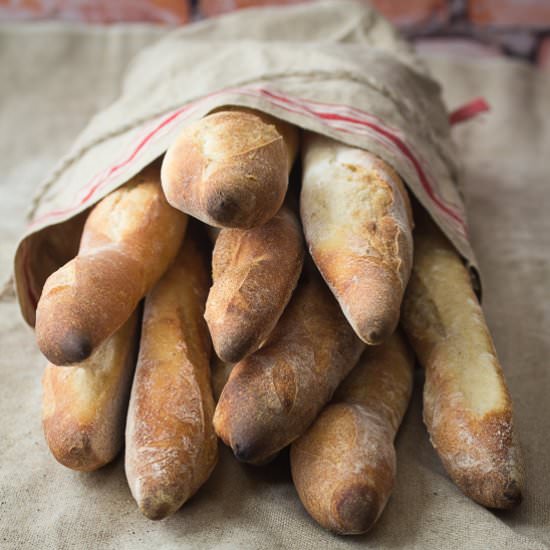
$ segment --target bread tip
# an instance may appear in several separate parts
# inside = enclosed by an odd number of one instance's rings
[[[138,502],[138,506],[142,514],[150,520],[157,521],[164,519],[176,512],[178,508],[174,508],[174,506],[166,502],[159,502],[152,498],[145,498],[142,502]]]
[[[273,460],[278,455],[278,451],[266,455],[262,450],[261,446],[256,445],[252,442],[246,443],[236,443],[232,441],[231,446],[233,452],[236,459],[240,462],[251,464],[257,466],[262,466],[267,464]]]
[[[248,463],[255,460],[256,455],[256,451],[253,445],[247,444],[246,443],[232,442],[231,447],[233,451],[234,455],[238,461]]]
[[[241,352],[241,350],[236,350],[229,347],[225,348],[220,346],[217,349],[214,345],[216,354],[220,360],[226,363],[236,364],[240,361],[245,357],[246,353]]]
[[[362,534],[370,530],[378,518],[380,510],[380,500],[378,494],[372,488],[365,484],[355,484],[351,486],[345,486],[339,491],[335,492],[331,500],[332,513],[330,514],[331,520],[330,529],[338,533],[347,535]]]
[[[61,434],[52,440],[48,435],[52,430],[46,429],[47,424],[44,424],[44,430],[46,437],[46,441],[51,452],[56,461],[65,467],[76,471],[87,472],[92,472],[101,468],[107,464],[108,460],[103,459],[96,454],[92,448],[92,444],[89,435],[83,430],[73,434],[72,437],[62,439]]]
[[[369,330],[365,336],[365,342],[370,345],[378,345],[382,343],[385,339],[386,335],[384,331],[381,331],[377,329]]]
[[[59,363],[53,363],[60,365],[74,364],[79,363],[89,358],[93,350],[92,345],[88,337],[84,335],[79,331],[72,330],[66,333],[60,346],[60,352]]]
[[[473,497],[478,503],[488,508],[504,510],[510,510],[520,505],[523,499],[521,484],[516,480],[510,480],[501,492],[498,489],[491,491],[487,495],[482,493]]]
[[[187,499],[189,495],[180,492],[175,485],[168,485],[165,483],[159,483],[154,480],[151,484],[151,478],[147,477],[137,477],[134,475],[129,476],[128,461],[126,461],[126,475],[131,492],[141,513],[150,520],[158,521],[164,519],[178,511]]]
[[[386,318],[369,322],[365,328],[359,332],[359,335],[364,342],[369,345],[380,345],[389,339],[395,330],[397,323],[390,319]]]
[[[504,492],[503,496],[501,509],[509,509],[514,508],[520,505],[523,499],[523,495],[521,485],[516,481],[512,481]]]
[[[254,352],[254,339],[251,337],[237,341],[236,339],[224,338],[217,338],[215,333],[211,329],[211,333],[213,344],[216,354],[223,362],[235,364],[239,362],[249,354]]]
[[[214,412],[213,423],[214,429],[218,437],[222,440],[224,444],[230,447],[236,459],[240,462],[256,465],[263,465],[269,462],[278,455],[278,450],[266,453],[266,446],[257,429],[253,426],[245,426],[243,418],[234,420],[234,423],[227,422],[226,410],[228,406],[225,402],[227,396],[226,392],[231,381],[231,378],[222,391]]]
[[[216,223],[223,227],[240,227],[239,217],[241,217],[242,203],[237,198],[223,194],[217,193],[208,197],[206,207],[206,211],[209,217]]]

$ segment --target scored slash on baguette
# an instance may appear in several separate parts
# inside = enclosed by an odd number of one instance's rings
[[[367,348],[354,368],[337,390],[334,397],[307,431],[291,445],[291,463],[292,477],[300,499],[311,516],[322,526],[340,534],[358,534],[367,532],[380,516],[388,500],[394,485],[396,465],[394,438],[408,405],[412,390],[414,358],[398,330],[381,346]]]
[[[415,234],[415,257],[413,271],[403,304],[402,324],[419,360],[425,370],[424,403],[424,418],[432,443],[451,478],[465,494],[482,505],[493,508],[510,508],[522,501],[523,465],[521,453],[514,430],[511,399],[482,310],[472,288],[469,273],[454,248],[425,213],[417,213],[418,222]]]
[[[62,367],[49,364],[46,368],[42,379],[43,391],[42,419],[44,435],[51,452],[58,462],[74,470],[92,471],[102,467],[113,460],[122,447],[126,412],[136,357],[139,315],[135,312],[122,327],[98,348],[92,356],[77,366]]]
[[[100,201],[91,211],[84,226],[78,255],[50,276],[45,283],[36,311],[36,336],[40,350],[54,365],[67,365],[82,362],[127,320],[139,302],[173,260],[182,241],[188,218],[167,203],[160,186],[159,167],[157,162],[146,168],[129,182]]]
[[[410,275],[413,254],[412,215],[407,191],[397,173],[381,159],[366,151],[348,146],[317,134],[309,133],[305,137],[303,147],[303,177],[301,195],[301,217],[305,235],[312,257],[328,285],[336,297],[347,319],[359,337],[368,344],[380,344],[392,334],[398,323],[402,298]]]
[[[265,114],[248,109],[229,107],[210,114],[185,128],[167,151],[162,166],[162,183],[168,202],[176,208],[212,226],[239,228],[251,228],[265,223],[276,214],[283,202],[288,185],[288,176],[297,150],[298,132],[296,128]]]
[[[205,316],[217,355],[224,361],[235,363],[257,350],[270,334],[284,310],[296,285],[302,269],[304,247],[300,224],[290,209],[284,207],[264,225],[250,229],[225,229],[221,230],[214,247],[212,263],[213,279],[206,306]]]

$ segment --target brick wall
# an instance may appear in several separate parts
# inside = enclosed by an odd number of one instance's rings
[[[0,21],[12,20],[32,20],[55,19],[103,24],[123,22],[150,22],[175,25],[185,23],[190,20],[192,7],[190,2],[183,0],[0,0]]]
[[[502,55],[510,55],[536,63],[545,70],[550,70],[550,0],[370,0],[373,4],[411,39],[417,43],[419,49],[427,53],[449,53],[455,55],[483,57]],[[173,25],[249,7],[276,4],[290,4],[315,0],[0,0],[0,21],[44,19],[57,19],[97,23],[134,22],[141,21]]]

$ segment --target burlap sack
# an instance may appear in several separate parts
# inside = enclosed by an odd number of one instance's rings
[[[484,309],[514,399],[516,423],[524,451],[527,477],[523,504],[511,512],[492,512],[467,499],[448,478],[421,422],[422,384],[417,381],[411,405],[397,437],[397,482],[387,507],[373,531],[362,537],[339,537],[320,528],[305,512],[293,487],[286,457],[262,469],[239,464],[222,445],[220,462],[210,480],[178,513],[162,522],[151,522],[138,511],[125,480],[122,456],[98,473],[73,472],[59,465],[48,451],[41,428],[41,376],[46,362],[37,349],[33,332],[21,322],[15,299],[0,300],[0,549],[5,550],[231,550],[329,550],[369,548],[379,550],[550,550],[550,370],[550,340],[547,327],[550,321],[550,234],[548,164],[550,145],[550,77],[524,64],[504,59],[458,59],[442,55],[425,61],[443,87],[445,103],[453,108],[481,94],[491,105],[491,113],[452,129],[462,163],[471,238],[484,280]],[[0,279],[7,277],[31,192],[61,156],[92,114],[112,102],[120,91],[122,73],[132,56],[168,32],[153,26],[80,27],[35,23],[0,28]]]
[[[458,169],[449,129],[448,115],[441,100],[439,85],[428,76],[422,64],[389,24],[363,2],[329,0],[269,11],[249,10],[177,30],[136,57],[125,76],[121,97],[107,109],[96,115],[37,193],[31,211],[31,223],[18,248],[15,260],[15,279],[19,301],[25,320],[33,326],[37,301],[46,277],[76,253],[77,242],[70,237],[77,234],[84,218],[80,214],[164,152],[184,126],[224,104],[242,105],[262,110],[301,127],[374,152],[396,168],[414,194],[428,210],[470,265],[476,264],[468,239],[464,208],[457,186]]]

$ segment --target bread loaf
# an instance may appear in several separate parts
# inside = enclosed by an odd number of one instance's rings
[[[209,477],[217,460],[217,439],[212,426],[214,406],[211,386],[209,361],[211,346],[203,315],[209,280],[207,268],[192,235],[187,235],[181,251],[173,265],[146,297],[139,356],[130,401],[126,437],[125,469],[131,491],[141,511],[151,519],[161,519],[179,509]]]
[[[42,415],[44,435],[51,452],[60,463],[75,470],[90,471],[100,468],[113,460],[121,449],[124,438],[124,429],[129,393],[136,360],[138,317],[136,312],[125,324],[98,348],[92,356],[75,367],[61,367],[50,364],[46,367],[43,377],[43,406]]]
[[[340,534],[362,534],[372,527],[383,511],[394,485],[396,462],[393,440],[407,407],[412,389],[414,359],[401,334],[396,332],[381,346],[368,346],[356,366],[338,389],[333,399],[311,426],[291,447],[291,466],[293,481],[302,502],[309,513],[322,526]]]
[[[265,462],[304,432],[331,397],[337,386],[353,367],[364,347],[343,316],[338,305],[313,267],[305,276],[268,341],[262,348],[236,365],[233,369],[219,399],[214,416],[214,426],[219,437],[232,448],[235,455],[241,461],[259,464]]]
[[[166,153],[162,167],[162,185],[169,203],[184,212],[210,225],[222,227],[249,228],[265,223],[276,214],[283,202],[288,184],[288,176],[296,153],[298,136],[297,129],[260,112],[240,108],[227,109],[210,114],[185,128]]]
[[[468,272],[455,250],[425,213],[420,216],[415,234],[415,258],[412,276],[405,297],[402,318],[407,335],[425,371],[424,402],[424,419],[433,445],[452,479],[464,493],[482,505],[493,508],[511,508],[521,501],[523,477],[522,457],[514,432],[511,400],[483,313],[472,289]]]
[[[271,332],[284,310],[296,285],[301,272],[304,253],[303,240],[300,226],[294,214],[284,206],[275,216],[264,225],[250,229],[222,229],[216,241],[212,258],[213,285],[208,296],[205,315],[217,355],[224,361],[235,363],[257,350]]]
[[[78,255],[50,276],[45,283],[38,305],[36,317],[36,335],[41,352],[55,365],[67,365],[83,361],[127,320],[139,302],[174,259],[183,238],[187,217],[167,204],[163,195],[159,179],[159,163],[146,168],[124,186],[112,192],[93,208],[85,224]]]
[[[303,147],[303,180],[301,194],[301,219],[310,252],[322,275],[338,300],[347,319],[359,337],[368,344],[378,344],[387,339],[397,326],[402,298],[411,270],[413,249],[411,209],[407,193],[398,175],[382,160],[366,151],[350,147],[322,136],[310,133],[305,136]]]

